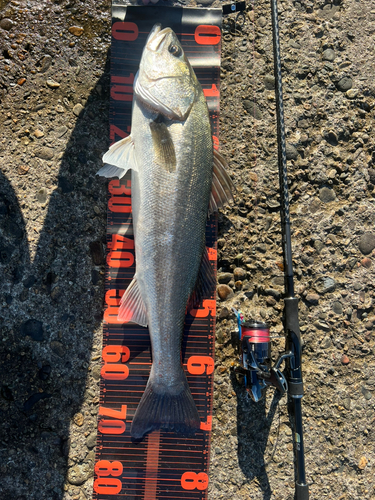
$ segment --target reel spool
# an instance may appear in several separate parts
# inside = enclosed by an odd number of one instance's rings
[[[280,367],[283,360],[293,355],[289,352],[284,352],[278,358],[274,366],[272,366],[271,355],[271,340],[269,326],[265,323],[253,321],[245,322],[242,313],[233,309],[237,317],[239,330],[240,344],[240,366],[235,368],[235,372],[243,375],[246,389],[248,394],[255,403],[260,400],[264,395],[265,390],[268,386],[272,386],[283,394],[289,389],[285,375],[281,372]]]

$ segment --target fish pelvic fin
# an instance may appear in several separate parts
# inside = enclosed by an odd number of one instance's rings
[[[186,435],[191,435],[197,432],[200,428],[200,421],[197,409],[194,401],[184,372],[182,370],[182,376],[179,382],[171,387],[155,383],[154,379],[150,378],[134,416],[130,431],[131,436],[135,439],[140,439],[149,432],[160,429]]]
[[[213,178],[211,196],[209,206],[209,217],[213,212],[217,212],[219,208],[223,207],[226,204],[230,204],[233,200],[233,194],[236,190],[236,189],[230,177],[226,171],[227,164],[224,158],[214,149]]]
[[[147,310],[141,295],[138,284],[136,274],[121,299],[120,305],[118,313],[118,320],[125,322],[133,322],[145,327],[146,327],[148,323],[147,318]]]
[[[134,150],[134,144],[130,135],[112,145],[106,153],[104,154],[103,159],[104,166],[97,172],[97,175],[108,178],[116,177],[121,178],[124,176],[129,169],[137,170],[137,165]]]

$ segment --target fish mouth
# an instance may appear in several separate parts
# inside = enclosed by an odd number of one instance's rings
[[[148,50],[155,52],[158,50],[166,35],[172,31],[171,28],[166,27],[168,28],[161,29],[161,24],[154,25],[154,26],[149,34],[148,38],[146,42],[146,46]]]

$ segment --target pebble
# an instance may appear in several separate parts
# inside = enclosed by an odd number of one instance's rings
[[[220,299],[224,301],[228,299],[233,297],[234,295],[233,291],[229,286],[225,284],[220,284],[222,285],[218,285],[217,290],[218,294]]]
[[[352,99],[356,98],[359,92],[359,90],[357,89],[351,89],[346,92],[346,96],[350,99]]]
[[[55,108],[56,112],[60,113],[64,113],[65,111],[64,107],[59,104],[59,106],[58,104]]]
[[[334,201],[336,199],[336,195],[334,190],[331,188],[326,187],[322,187],[319,191],[319,198],[322,202],[327,203]]]
[[[242,280],[244,280],[247,276],[247,271],[241,268],[235,268],[233,272],[234,278],[235,281]],[[228,274],[230,274],[229,272]]]
[[[84,421],[84,417],[82,413],[76,413],[73,418],[74,423],[78,426],[81,427],[83,425]]]
[[[61,342],[57,341],[51,341],[50,346],[53,353],[60,357],[63,357],[65,353],[65,348],[63,344]]]
[[[375,233],[369,232],[365,232],[361,237],[358,244],[359,248],[362,253],[362,254],[366,255],[370,254],[375,247]]]
[[[84,31],[85,30],[81,27],[77,26],[72,26],[69,28],[69,32],[78,37],[82,35]]]
[[[366,257],[361,260],[361,265],[367,269],[370,269],[372,265],[372,260],[370,258]]]
[[[372,394],[367,388],[363,387],[362,386],[361,391],[366,400],[370,400],[372,398]]]
[[[274,306],[278,303],[277,302],[274,297],[270,296],[269,295],[266,299],[266,304],[270,306]]]
[[[368,461],[366,457],[364,456],[362,456],[359,461],[358,466],[358,467],[360,470],[364,470],[367,465]]]
[[[337,85],[338,90],[345,92],[352,88],[353,82],[351,78],[349,77],[343,77],[342,80],[341,78],[337,84]]]
[[[314,287],[318,293],[322,294],[334,291],[336,287],[336,282],[333,278],[326,276],[324,276],[317,279],[314,284]]]
[[[255,247],[257,251],[258,251],[265,254],[266,252],[267,254],[267,245],[264,243],[258,243]]]
[[[313,198],[309,205],[309,209],[311,213],[315,213],[321,209],[321,205],[320,201],[316,198]]]
[[[97,365],[92,369],[92,372],[91,372],[94,379],[94,380],[98,381],[100,380],[101,372],[101,366]]]
[[[218,273],[217,278],[219,284],[228,284],[234,277],[235,276],[231,273],[227,272],[220,272],[222,273]]]
[[[97,433],[98,432],[94,431],[93,432],[89,434],[89,435],[86,439],[86,446],[90,449],[94,448],[96,445],[97,437]]]
[[[271,198],[269,199],[268,199],[266,203],[269,208],[274,209],[278,208],[280,207],[280,203],[275,199]]]
[[[261,16],[257,19],[257,23],[259,25],[257,26],[264,27],[267,25],[267,19],[265,17]]]
[[[12,20],[8,18],[3,18],[0,22],[0,28],[1,28],[8,31],[13,27],[15,23]]]
[[[343,405],[346,410],[350,410],[351,405],[351,401],[350,397],[348,397],[343,399]]]
[[[89,244],[90,251],[91,255],[94,265],[101,265],[105,263],[105,259],[102,242],[98,241],[94,241]]]
[[[351,362],[350,361],[349,357],[345,354],[343,354],[341,358],[341,362],[343,365],[347,365]]]
[[[335,301],[332,306],[332,309],[335,314],[341,315],[343,312],[343,308],[341,302],[337,301]]]
[[[259,108],[256,103],[248,99],[243,100],[243,105],[248,114],[249,114],[257,120],[261,120],[262,118],[262,114]]]
[[[307,302],[308,302],[313,305],[317,305],[319,301],[319,295],[314,293],[308,293],[305,298]]]
[[[32,287],[36,281],[36,277],[32,275],[28,276],[23,282],[23,286],[28,289]]]
[[[56,82],[55,80],[49,79],[46,83],[48,87],[49,87],[53,89],[60,87],[60,83]]]
[[[39,72],[43,73],[47,71],[51,65],[52,61],[52,57],[50,55],[46,54],[40,60],[38,64],[40,66],[39,71]]]
[[[73,107],[73,112],[77,117],[83,112],[84,108],[82,105],[82,104],[79,103],[77,104]]]
[[[18,175],[26,175],[28,173],[29,169],[29,167],[25,165],[20,165],[17,167],[17,171]]]
[[[52,159],[54,155],[54,151],[53,148],[45,147],[43,147],[36,151],[35,150],[35,155],[39,158],[45,160],[50,160]]]
[[[298,157],[298,152],[296,148],[292,145],[288,143],[286,145],[286,156],[287,160],[296,160]]]
[[[62,125],[55,130],[55,134],[57,138],[59,138],[63,136],[68,130],[68,128],[64,125]]]
[[[273,75],[269,74],[268,74],[264,77],[264,81],[265,87],[267,90],[271,90],[275,89],[275,78]]]
[[[34,131],[34,135],[36,138],[40,138],[44,136],[44,132],[40,131],[42,130],[37,129]]]
[[[51,290],[51,294],[50,294],[52,299],[56,301],[61,295],[62,291],[61,287],[57,285]]]
[[[42,204],[46,203],[48,196],[47,189],[43,187],[37,192],[36,197],[37,201]]]
[[[284,277],[282,276],[277,276],[272,279],[272,284],[275,286],[284,286]]]
[[[17,84],[21,86],[26,82],[26,78],[20,78],[17,82]]]
[[[268,288],[264,290],[264,294],[272,297],[277,300],[280,300],[281,296],[280,292],[272,288]]]
[[[220,312],[218,316],[219,320],[228,318],[230,314],[230,310],[226,307],[223,307]]]
[[[331,328],[328,324],[323,321],[319,320],[318,320],[313,323],[316,328],[323,331],[327,332],[331,330]],[[326,348],[330,347],[331,343],[331,341],[329,338],[329,344],[327,338],[329,337],[325,337],[324,344],[322,340],[322,342],[321,347],[325,349]]]
[[[330,49],[327,49],[323,52],[322,57],[323,55],[323,60],[332,61],[335,59],[335,54],[334,50]]]
[[[93,467],[92,469],[91,464],[84,463],[82,464],[76,465],[72,467],[68,470],[67,478],[70,484],[77,485],[81,485],[86,482],[89,478],[93,476],[94,472]]]
[[[25,322],[21,324],[20,331],[22,335],[26,336],[30,336],[33,340],[38,341],[43,341],[44,337],[43,332],[44,334],[43,326],[42,322],[39,321],[35,319],[30,319]]]

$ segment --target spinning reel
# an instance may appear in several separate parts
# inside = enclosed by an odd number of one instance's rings
[[[240,366],[235,368],[235,372],[244,376],[245,386],[249,396],[256,402],[262,398],[265,390],[268,386],[272,386],[282,394],[288,391],[288,384],[285,375],[280,369],[281,364],[285,359],[293,356],[293,352],[284,352],[278,358],[274,366],[271,365],[271,340],[269,327],[266,323],[251,321],[245,323],[242,313],[233,308],[237,318],[240,342]]]

